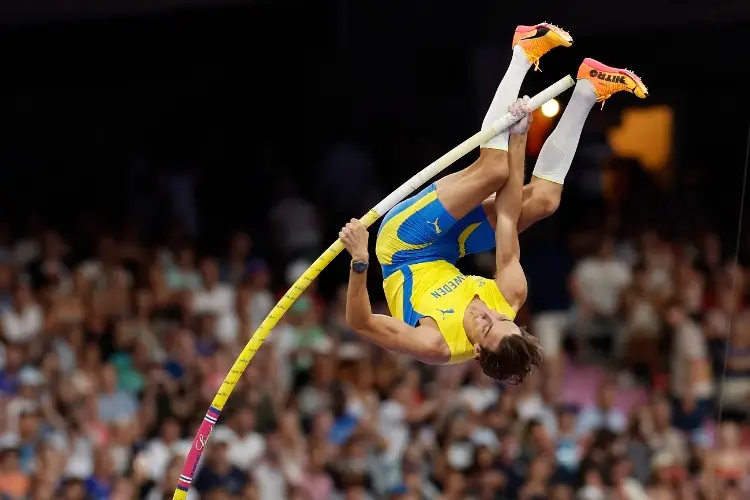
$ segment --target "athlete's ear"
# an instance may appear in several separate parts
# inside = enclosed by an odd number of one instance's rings
[[[475,358],[479,358],[481,352],[481,348],[479,344],[477,343],[478,344],[474,344],[473,348],[474,356]]]

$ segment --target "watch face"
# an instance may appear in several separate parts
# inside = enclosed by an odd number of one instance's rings
[[[365,271],[368,267],[368,262],[357,261],[352,263],[352,267],[355,272],[360,273]]]

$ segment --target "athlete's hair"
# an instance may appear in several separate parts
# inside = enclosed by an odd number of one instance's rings
[[[519,327],[520,333],[503,337],[497,349],[493,350],[482,348],[479,353],[478,361],[484,373],[489,377],[514,385],[520,384],[536,368],[541,367],[543,360],[543,350],[537,338],[527,332],[526,327]]]

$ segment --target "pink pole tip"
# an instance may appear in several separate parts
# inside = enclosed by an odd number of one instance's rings
[[[204,418],[193,441],[182,470],[178,483],[178,488],[187,491],[193,479],[199,460],[207,445],[210,435],[213,430],[220,413],[212,407]]]

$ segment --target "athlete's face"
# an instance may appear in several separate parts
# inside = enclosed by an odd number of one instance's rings
[[[516,324],[509,318],[495,311],[487,310],[477,312],[473,317],[475,332],[474,338],[476,339],[475,347],[475,351],[478,355],[480,349],[487,349],[496,351],[502,339],[507,336],[520,334],[520,330]]]

